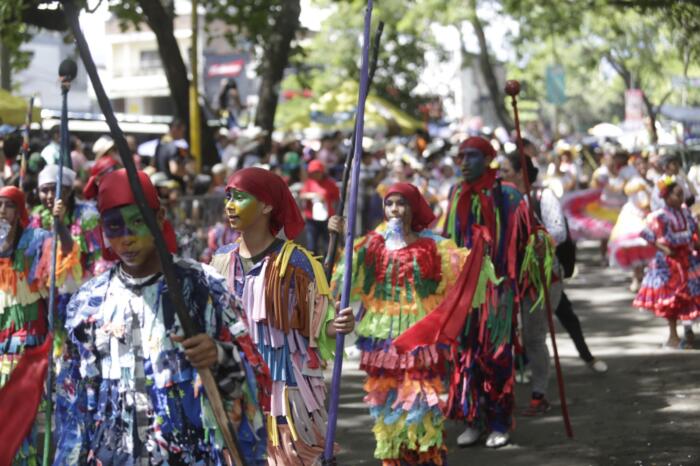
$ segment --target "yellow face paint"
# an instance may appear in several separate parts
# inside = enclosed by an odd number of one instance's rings
[[[234,189],[231,189],[226,192],[226,201],[225,208],[231,227],[236,230],[244,230],[254,223],[261,213],[260,203],[255,197],[248,193]]]

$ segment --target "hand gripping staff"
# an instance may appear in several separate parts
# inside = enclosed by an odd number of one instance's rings
[[[153,212],[147,205],[142,189],[137,177],[136,169],[125,139],[116,119],[110,102],[104,90],[88,46],[78,21],[79,11],[72,0],[63,0],[62,2],[67,21],[75,38],[80,55],[96,94],[97,99],[114,139],[129,179],[129,183],[138,207],[154,239],[169,295],[186,336],[190,337],[198,333],[188,313],[173,267],[171,255],[166,248],[164,239]],[[235,465],[247,466],[244,459],[241,455],[235,431],[225,412],[221,396],[210,369],[197,369],[203,385],[232,460]]]
[[[344,214],[349,179],[354,158],[357,127],[357,119],[358,113],[356,116],[350,146],[346,155],[340,192],[341,195],[337,211],[342,215]],[[384,26],[384,22],[380,21],[376,30],[372,46],[372,56],[369,68],[369,76],[366,89],[364,94],[366,99],[376,71],[380,41]],[[331,231],[329,234],[329,240],[327,252],[323,264],[326,276],[330,283],[337,255],[338,237],[338,233]]]
[[[371,18],[373,5],[372,0],[368,0],[365,14],[362,59],[354,144],[354,152],[348,222],[346,232],[344,273],[341,300],[341,309],[346,308],[349,304],[352,275],[352,261],[358,192],[362,144],[364,129],[365,102],[368,89],[369,75],[368,71],[369,59],[369,47]],[[337,464],[334,457],[334,443],[337,421],[344,342],[344,335],[339,333],[336,337],[336,350],[330,394],[328,422],[323,457],[323,465],[329,465]]]
[[[552,310],[548,292],[548,283],[545,276],[544,264],[542,260],[538,260],[540,280],[544,289],[544,301],[553,350],[558,384],[559,394],[566,433],[569,438],[573,438],[573,432],[569,416],[568,407],[565,394],[565,389],[558,352],[556,341]],[[505,90],[506,94],[510,96],[514,114],[514,119],[517,137],[517,145],[521,161],[521,173],[528,196],[532,196],[531,186],[527,174],[527,166],[520,126],[519,115],[516,98],[520,91],[520,85],[518,81],[514,80],[510,80],[506,82]],[[535,218],[532,199],[528,204],[530,221],[531,225],[535,225]]]

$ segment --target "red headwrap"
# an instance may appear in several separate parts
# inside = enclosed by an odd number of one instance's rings
[[[271,233],[276,235],[283,228],[287,239],[294,239],[304,228],[304,220],[292,195],[283,179],[271,171],[256,167],[251,167],[236,171],[231,177],[227,185],[227,189],[233,188],[251,194],[259,201],[272,207],[270,223]]]
[[[497,155],[496,151],[488,140],[482,137],[474,136],[475,137],[470,137],[461,143],[459,147],[459,154],[469,148],[478,150],[488,159],[493,159]]]
[[[24,193],[16,187],[12,186],[7,186],[0,189],[0,197],[4,197],[10,199],[15,204],[19,217],[19,224],[23,229],[29,224],[29,220]]]
[[[417,188],[413,185],[409,183],[399,182],[391,186],[386,193],[384,197],[385,201],[391,194],[400,194],[409,204],[411,209],[412,217],[411,227],[413,231],[419,232],[428,227],[436,218],[428,203]]]
[[[308,173],[318,172],[325,173],[325,165],[320,161],[315,159],[311,161],[310,160],[307,170]]]
[[[101,214],[108,210],[113,208],[136,204],[132,191],[129,185],[129,181],[127,173],[125,169],[119,169],[103,177],[99,185],[97,204],[98,210]],[[155,188],[148,177],[144,172],[139,171],[137,172],[147,205],[156,212],[160,208],[160,202]],[[174,254],[177,250],[177,242],[173,228],[169,221],[165,220],[162,225],[162,231],[168,250]],[[118,258],[107,248],[103,248],[103,256],[108,260],[117,260]]]
[[[115,169],[119,166],[118,162],[110,156],[106,156],[98,159],[93,165],[91,169],[90,176],[83,190],[83,194],[86,199],[92,199],[96,197],[98,193],[97,181],[99,177],[104,175]]]

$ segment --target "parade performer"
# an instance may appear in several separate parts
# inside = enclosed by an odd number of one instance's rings
[[[486,257],[480,271],[479,284],[485,287],[485,298],[478,300],[468,310],[470,314],[459,337],[459,351],[450,380],[450,390],[447,412],[450,417],[466,420],[467,428],[458,438],[458,445],[464,446],[476,443],[484,427],[489,433],[485,446],[496,448],[507,444],[512,423],[514,373],[513,368],[513,348],[517,318],[517,302],[523,257],[534,257],[532,247],[525,245],[530,231],[527,208],[520,194],[513,186],[500,184],[496,177],[496,169],[491,164],[496,154],[489,141],[480,137],[470,137],[461,144],[459,150],[463,181],[452,188],[445,234],[460,246],[470,248],[474,246],[475,226],[481,226],[484,231]],[[481,417],[483,408],[487,418]]]
[[[605,154],[602,166],[595,170],[592,176],[591,188],[565,195],[562,201],[562,207],[568,220],[571,234],[574,240],[585,239],[601,241],[601,254],[603,261],[607,265],[607,243],[622,207],[627,199],[624,193],[624,187],[628,178],[622,173],[622,169],[626,167],[627,153],[618,151],[613,154]]]
[[[98,275],[111,265],[102,259],[100,247],[99,228],[99,215],[95,206],[91,203],[76,200],[73,185],[77,174],[69,168],[63,167],[61,200],[54,200],[58,173],[58,165],[48,165],[38,174],[38,196],[41,203],[32,210],[30,217],[30,228],[42,228],[51,232],[53,225],[53,217],[54,205],[56,206],[59,219],[59,229],[68,233],[79,246],[81,264],[87,277]],[[84,277],[76,277],[77,279],[73,289],[66,292],[73,292],[81,285]]]
[[[365,401],[375,422],[373,429],[376,441],[375,456],[384,466],[434,464],[445,464],[446,447],[444,443],[444,403],[439,397],[445,394],[447,350],[446,346],[434,344],[410,354],[398,354],[392,343],[398,336],[432,311],[454,284],[467,256],[467,250],[459,247],[452,241],[436,235],[426,228],[436,219],[430,206],[415,186],[408,183],[396,183],[387,190],[384,199],[385,222],[369,233],[355,241],[351,300],[362,302],[357,331],[357,346],[362,353],[360,366],[368,375],[364,387],[366,392]],[[342,223],[340,217],[332,217],[328,228],[342,235]],[[342,262],[336,265],[334,283],[341,283],[344,268]]]
[[[541,303],[534,309],[536,294],[528,290],[524,290],[521,308],[522,341],[531,373],[532,394],[529,405],[522,413],[526,416],[534,416],[544,414],[551,408],[546,398],[550,372],[550,357],[546,342],[547,332],[547,314]],[[522,159],[516,151],[506,156],[499,167],[503,181],[513,184],[523,195],[527,202],[532,202],[536,222],[545,229],[552,242],[557,245],[566,241],[567,235],[566,222],[558,198],[551,188],[543,188],[535,186],[538,172],[530,157],[526,157],[526,166],[523,173]],[[562,296],[563,286],[563,270],[555,255],[551,263],[545,264],[553,273],[552,282],[548,289],[551,307],[556,309]],[[528,195],[524,177],[527,176],[532,192]]]
[[[348,333],[355,327],[351,308],[345,309],[336,316],[328,283],[321,265],[309,252],[291,241],[303,230],[304,221],[291,193],[281,177],[265,169],[252,167],[234,172],[227,185],[226,212],[231,226],[240,232],[240,237],[235,243],[225,246],[214,254],[211,265],[226,277],[226,283],[244,310],[253,340],[269,367],[273,379],[271,405],[267,413],[268,447],[268,465],[286,466],[311,464],[322,454],[326,427],[325,386],[323,379],[324,361],[332,357],[335,346],[334,338],[337,332]],[[287,240],[277,237],[283,232]]]
[[[129,187],[126,170],[119,170],[104,176],[99,186],[97,205],[100,214],[105,256],[118,261],[116,266],[83,285],[69,302],[66,325],[71,343],[71,364],[64,369],[68,374],[57,387],[57,398],[68,406],[55,421],[63,425],[56,449],[55,465],[146,464],[217,465],[227,464],[223,439],[202,388],[197,369],[211,368],[237,429],[241,453],[250,465],[264,462],[265,431],[259,405],[265,406],[269,387],[269,372],[254,346],[222,278],[210,268],[194,262],[176,259],[174,265],[191,318],[203,332],[186,339],[167,290],[152,235],[146,226]],[[164,218],[155,189],[144,172],[137,173],[148,207],[155,211],[168,248],[172,253],[175,246],[174,232]]]
[[[649,244],[640,234],[645,228],[645,220],[650,211],[650,202],[652,187],[651,183],[646,180],[647,164],[645,159],[639,157],[633,162],[639,175],[627,182],[624,189],[628,199],[621,211],[615,226],[612,231],[608,245],[608,255],[612,265],[622,269],[633,271],[633,278],[630,287],[630,291],[637,292],[644,274],[644,268],[647,264],[656,254],[656,248]]]
[[[641,287],[634,301],[634,306],[650,310],[660,317],[666,318],[669,326],[669,337],[664,346],[675,348],[682,347],[682,342],[677,333],[676,325],[678,320],[692,320],[700,316],[700,258],[697,252],[699,246],[698,225],[690,211],[684,204],[684,188],[671,177],[663,176],[657,181],[659,193],[665,204],[664,208],[652,212],[647,219],[647,227],[642,233],[642,237],[659,249],[646,271]]]
[[[0,386],[12,381],[11,374],[21,359],[25,349],[40,346],[47,337],[47,301],[51,264],[52,236],[50,232],[41,229],[29,227],[29,219],[24,194],[15,187],[0,188],[0,278],[0,295],[3,303],[0,311]],[[61,235],[56,268],[56,285],[62,285],[68,275],[81,273],[77,244],[72,241],[70,235]],[[37,464],[35,433],[33,429],[23,443],[15,458],[15,464]],[[17,406],[13,409],[28,409],[27,416],[35,417],[37,406],[29,407]],[[38,385],[43,386],[43,380],[37,380]],[[5,439],[0,439],[0,444],[4,443]]]

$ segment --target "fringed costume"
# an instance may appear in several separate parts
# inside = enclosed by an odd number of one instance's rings
[[[390,232],[383,223],[376,230],[355,241],[351,295],[351,301],[361,301],[357,346],[362,353],[360,367],[368,374],[364,387],[366,394],[364,399],[375,422],[373,429],[376,441],[375,456],[386,466],[417,465],[445,465],[444,422],[444,401],[439,398],[446,393],[447,345],[433,343],[409,353],[399,354],[392,342],[434,309],[454,284],[467,256],[467,250],[457,247],[455,243],[427,231],[420,231],[417,240],[398,249],[387,245]],[[388,190],[387,197],[393,193],[401,194],[410,201],[413,218],[414,230],[422,230],[435,219],[431,210],[416,188],[406,183],[398,183]],[[334,280],[336,290],[342,282],[343,262],[337,265]]]
[[[51,266],[51,255],[52,238],[50,233],[41,229],[29,228],[19,229],[19,237],[14,248],[6,255],[0,256],[0,299],[2,303],[0,307],[0,386],[4,386],[11,378],[11,374],[21,359],[25,349],[40,346],[48,335],[48,318],[47,313]],[[60,286],[69,274],[81,274],[77,244],[74,243],[71,253],[64,255],[59,244],[57,251],[56,283]],[[35,433],[33,429],[17,453],[14,464],[27,465],[37,464]],[[17,212],[24,211],[18,227],[26,227],[28,223],[23,194],[15,188],[9,187],[0,189],[0,197],[11,197],[17,206]],[[33,418],[36,413],[26,413]]]
[[[326,335],[326,326],[335,316],[330,289],[321,265],[308,251],[292,242],[277,238],[265,251],[252,258],[242,257],[239,252],[240,239],[235,243],[222,248],[214,254],[211,265],[226,278],[227,286],[239,303],[245,314],[253,342],[269,367],[272,378],[271,404],[266,413],[268,437],[268,464],[278,466],[311,465],[322,453],[325,440],[327,413],[325,404],[326,390],[323,377],[324,361],[333,357],[335,342]],[[288,238],[294,238],[303,230],[304,221],[288,188],[281,178],[270,171],[259,168],[247,168],[236,172],[229,181],[227,190],[235,189],[248,193],[265,204],[273,207],[270,220],[271,234],[277,234],[281,229]]]
[[[57,383],[57,444],[54,465],[168,465],[227,465],[224,441],[196,370],[186,358],[184,347],[171,339],[172,335],[183,336],[183,330],[170,298],[164,278],[160,272],[138,278],[131,276],[121,263],[84,284],[69,302],[67,313],[70,358]],[[266,436],[261,408],[269,403],[269,371],[253,344],[241,315],[222,278],[209,267],[191,261],[175,259],[174,269],[189,315],[196,328],[214,340],[217,351],[216,362],[211,370],[221,393],[225,407],[237,431],[241,453],[252,466],[264,463]],[[99,185],[98,206],[101,215],[135,203],[131,190],[120,189],[128,184],[126,172],[120,169],[104,177]],[[149,207],[157,211],[160,205],[155,189],[145,174],[139,171],[139,179]],[[163,233],[169,252],[177,248],[173,229],[164,223]],[[103,250],[107,258],[115,254],[109,246]],[[130,230],[118,234],[125,236],[137,234]]]

